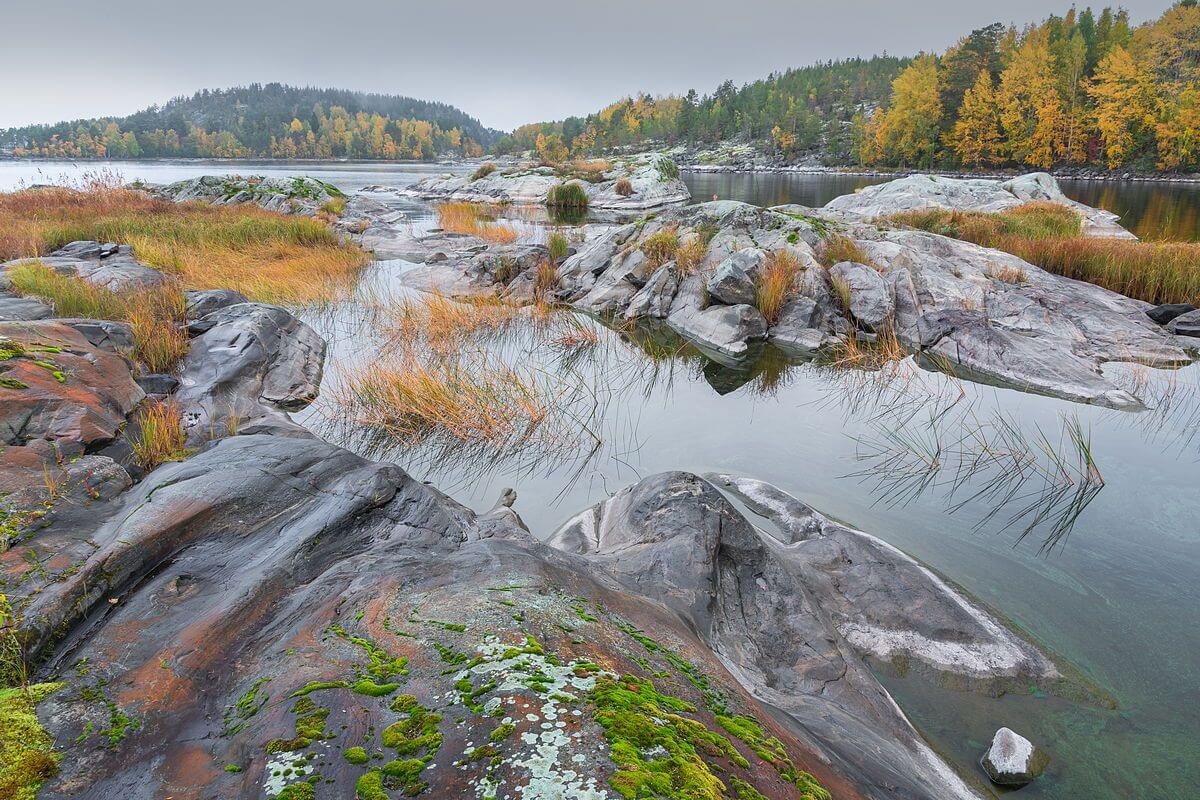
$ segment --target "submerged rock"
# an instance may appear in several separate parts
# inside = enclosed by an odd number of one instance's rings
[[[991,781],[1002,786],[1018,787],[1026,785],[1042,774],[1049,759],[1029,741],[1006,727],[1001,727],[995,734],[989,748],[982,757],[980,762]]]

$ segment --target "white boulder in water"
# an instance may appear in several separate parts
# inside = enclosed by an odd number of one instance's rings
[[[995,734],[988,750],[981,759],[981,764],[992,782],[1004,786],[1024,786],[1039,776],[1049,759],[1028,740],[1006,727],[1001,727]]]

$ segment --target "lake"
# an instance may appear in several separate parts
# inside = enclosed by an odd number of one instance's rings
[[[979,779],[978,759],[996,728],[1006,724],[1045,748],[1053,759],[1045,776],[1021,792],[1028,798],[1189,798],[1200,784],[1200,437],[1200,372],[1193,366],[1176,372],[1110,367],[1158,398],[1155,412],[1124,413],[945,378],[915,369],[896,380],[783,361],[770,353],[747,371],[720,367],[681,343],[638,334],[637,341],[602,327],[596,348],[569,359],[520,333],[488,344],[488,355],[524,366],[586,406],[586,436],[566,451],[526,451],[496,459],[367,439],[347,421],[334,399],[346,372],[370,363],[385,345],[369,303],[395,303],[407,296],[397,281],[411,263],[377,262],[364,272],[356,299],[302,315],[331,342],[325,394],[298,418],[329,437],[367,454],[391,458],[472,508],[487,510],[505,486],[517,488],[516,508],[536,535],[546,536],[580,509],[649,474],[664,470],[733,472],[769,481],[819,509],[902,548],[1002,615],[1114,700],[1114,709],[1035,694],[985,698],[931,685],[922,678],[879,669],[881,679],[932,744],[964,774]],[[1018,431],[1004,445],[1055,454],[1074,485],[1033,478],[999,499],[988,487],[1007,488],[1013,476],[996,471],[967,475],[955,491],[943,475],[922,491],[911,488],[911,473],[881,464],[899,431],[943,443],[1007,429]],[[1127,225],[1142,235],[1196,239],[1200,186],[1069,182],[1063,186],[1072,197],[1124,214]],[[443,167],[371,164],[135,163],[113,164],[126,178],[162,182],[221,171],[313,175],[350,191],[372,183],[403,184]],[[771,205],[789,202],[816,205],[878,179],[812,175],[684,174],[693,193]],[[76,167],[0,161],[0,188],[38,181]],[[1070,431],[1086,434],[1103,485],[1082,482]],[[396,203],[418,227],[432,224],[429,206],[408,200]]]

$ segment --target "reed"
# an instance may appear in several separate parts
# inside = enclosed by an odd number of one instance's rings
[[[566,235],[560,231],[554,231],[549,236],[547,242],[547,246],[549,253],[551,259],[556,262],[560,262],[566,258],[569,253],[570,243]]]
[[[129,439],[136,463],[144,470],[149,471],[166,462],[183,460],[190,454],[186,447],[181,413],[176,403],[169,400],[143,408],[135,415],[134,430]]]
[[[570,181],[551,188],[547,196],[547,206],[561,208],[586,209],[589,203],[587,195],[582,185],[574,181]]]

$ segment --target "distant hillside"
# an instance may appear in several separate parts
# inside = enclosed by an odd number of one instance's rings
[[[793,163],[818,155],[825,163],[930,168],[1090,168],[1185,171],[1200,171],[1200,0],[1180,0],[1157,19],[1134,26],[1123,9],[1074,9],[1022,28],[996,23],[970,32],[942,54],[925,53],[913,58],[878,57],[831,62],[776,74],[738,88],[728,81],[706,96],[629,97],[588,116],[522,126],[496,144],[500,153],[535,149],[548,161],[575,155],[598,155],[618,149],[684,145],[698,150],[697,160],[705,160],[712,144],[742,142],[780,162]]]
[[[620,100],[589,116],[523,126],[496,142],[498,152],[515,152],[537,148],[540,136],[543,150],[561,145],[580,155],[648,144],[679,144],[699,146],[733,140],[757,142],[790,159],[819,149],[835,157],[848,158],[853,145],[849,137],[853,117],[887,102],[893,80],[912,60],[884,55],[835,61],[793,69],[738,87],[728,80],[707,96],[699,96],[693,89],[684,96],[651,97],[645,94]]]
[[[0,132],[0,150],[19,156],[95,158],[214,157],[431,159],[444,155],[478,155],[500,135],[451,105],[399,96],[331,89],[299,88],[273,83],[220,90],[205,90],[123,117],[111,117],[15,128]]]

